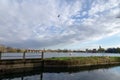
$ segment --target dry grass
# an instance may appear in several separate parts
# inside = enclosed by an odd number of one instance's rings
[[[52,64],[59,65],[61,64],[62,65],[76,65],[89,64],[93,65],[100,64],[107,64],[115,62],[120,62],[120,57],[61,57],[57,58],[51,58],[45,59],[45,61],[47,64],[51,64],[54,65]]]

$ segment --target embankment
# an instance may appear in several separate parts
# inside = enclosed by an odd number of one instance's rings
[[[29,59],[23,60],[19,59],[15,60],[0,60],[0,72],[4,72],[9,70],[18,69],[16,70],[23,69],[27,69],[42,68],[62,68],[66,67],[64,68],[71,67],[79,67],[84,68],[90,66],[94,66],[109,65],[113,65],[120,64],[120,57],[73,57],[67,58],[69,57],[65,57],[61,58],[50,58],[42,60],[40,59]]]
[[[79,67],[92,66],[107,65],[109,65],[120,64],[120,57],[73,57],[67,58],[69,57],[65,57],[61,58],[52,58],[46,59],[44,60],[45,64],[44,62],[45,67]]]

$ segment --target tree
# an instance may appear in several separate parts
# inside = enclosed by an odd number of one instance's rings
[[[98,51],[99,52],[105,52],[105,49],[103,47],[102,49],[100,45]]]

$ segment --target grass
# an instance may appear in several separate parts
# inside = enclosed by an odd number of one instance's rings
[[[68,65],[76,65],[89,64],[93,65],[100,64],[108,64],[118,62],[120,62],[120,57],[59,57],[57,58],[49,58],[45,59],[46,63],[48,61],[47,65],[48,64],[50,64],[61,65],[59,64],[63,65],[61,64],[65,65],[67,64]]]

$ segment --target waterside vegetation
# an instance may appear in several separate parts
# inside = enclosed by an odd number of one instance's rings
[[[120,65],[120,57],[68,57],[70,58],[66,57],[61,57],[57,58],[53,58],[39,59],[41,58],[37,59],[18,59],[14,60],[16,59],[12,60],[0,60],[0,72],[8,72],[8,70],[20,69],[24,69],[33,68],[31,69],[35,68],[39,68],[38,67],[43,69],[46,68],[44,69],[51,68],[49,69],[61,68],[59,69],[64,68],[68,68],[72,67],[71,68],[75,67],[84,68],[88,67],[101,66],[105,66],[109,65],[107,66],[116,65]]]
[[[76,66],[88,66],[91,65],[89,66],[93,65],[97,65],[112,64],[120,64],[120,57],[107,57],[103,56],[105,57],[101,56],[103,57],[66,57],[54,58],[50,58],[44,59],[45,63],[48,65],[61,65]]]

